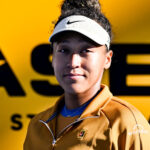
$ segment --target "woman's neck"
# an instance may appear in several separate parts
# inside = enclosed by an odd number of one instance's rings
[[[83,93],[76,93],[74,94],[65,92],[65,104],[68,109],[74,109],[79,107],[88,101],[95,96],[100,89],[100,87],[95,88],[97,89],[91,89],[87,91],[86,91]]]

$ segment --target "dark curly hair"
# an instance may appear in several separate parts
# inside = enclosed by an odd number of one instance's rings
[[[98,0],[64,0],[61,5],[61,14],[56,23],[55,26],[63,19],[69,16],[74,15],[82,15],[87,17],[93,20],[94,20],[102,26],[108,33],[110,37],[110,39],[112,39],[112,35],[111,26],[109,21],[104,15],[101,11],[101,6]]]

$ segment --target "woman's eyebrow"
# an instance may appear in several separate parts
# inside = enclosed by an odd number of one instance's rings
[[[59,43],[69,43],[69,40],[65,40],[67,39],[59,41]]]

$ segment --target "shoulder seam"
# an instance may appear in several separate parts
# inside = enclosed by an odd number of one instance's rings
[[[105,116],[109,123],[109,126],[111,129],[112,125],[109,118],[103,110],[102,108],[101,110]]]

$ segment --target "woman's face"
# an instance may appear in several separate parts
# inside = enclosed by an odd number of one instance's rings
[[[69,32],[71,33],[65,33],[67,34],[61,36],[61,38],[58,42],[54,42],[53,45],[53,59],[52,63],[54,70],[55,75],[60,85],[64,90],[67,93],[73,94],[77,94],[84,93],[91,90],[99,90],[102,76],[103,74],[104,69],[108,69],[109,68],[111,63],[112,51],[107,52],[106,47],[104,46],[98,46],[84,37],[79,34],[74,32]]]

